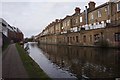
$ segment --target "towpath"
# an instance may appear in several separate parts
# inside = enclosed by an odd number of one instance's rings
[[[28,75],[24,67],[18,52],[16,48],[15,44],[10,44],[7,48],[3,53],[2,58],[2,77],[3,79],[8,78],[28,78]]]

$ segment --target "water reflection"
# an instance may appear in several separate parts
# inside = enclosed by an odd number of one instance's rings
[[[29,46],[30,50],[30,54],[29,54],[33,60],[35,60],[37,63],[48,76],[57,80],[59,79],[57,78],[65,78],[65,80],[69,80],[71,77],[72,80],[76,80],[76,77],[71,73],[67,71],[63,70],[58,66],[51,61],[51,60],[47,58],[49,55],[50,54],[48,54],[43,51],[42,52],[42,48],[41,50],[37,45],[37,43],[32,43],[34,42],[28,44],[31,44]]]
[[[47,45],[39,45],[39,47],[43,52],[44,55],[52,62],[56,65],[63,70],[70,72],[76,75],[77,78],[84,78],[82,77],[87,78],[111,78],[120,77],[120,50],[112,49],[107,49],[93,48],[83,47],[63,46]]]

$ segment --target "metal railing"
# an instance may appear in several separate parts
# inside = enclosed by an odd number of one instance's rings
[[[107,27],[119,26],[120,24],[120,18],[119,20],[111,21],[111,23],[107,24]]]

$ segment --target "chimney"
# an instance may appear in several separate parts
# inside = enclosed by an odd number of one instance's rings
[[[93,1],[91,1],[87,4],[89,5],[89,9],[91,10],[95,9],[95,4],[97,4]]]
[[[85,11],[85,16],[86,24],[88,24],[88,11],[87,6],[85,6],[86,10]]]
[[[75,13],[80,13],[80,10],[82,10],[78,7],[75,8]]]
[[[59,22],[59,19],[56,19],[55,22]]]

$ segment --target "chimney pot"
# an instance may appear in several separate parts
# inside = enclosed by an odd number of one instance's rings
[[[91,1],[87,4],[89,5],[89,9],[91,10],[95,9],[95,4],[97,4],[93,1]]]
[[[60,20],[58,19],[54,20],[57,22]]]
[[[82,10],[78,7],[75,8],[75,13],[80,13],[80,10]]]

